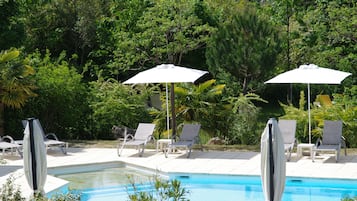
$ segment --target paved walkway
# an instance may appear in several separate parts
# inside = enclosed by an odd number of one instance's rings
[[[121,161],[131,164],[165,172],[183,172],[198,173],[221,174],[248,175],[260,175],[260,153],[252,152],[206,151],[203,152],[194,150],[190,158],[186,158],[185,152],[170,154],[167,159],[162,152],[157,152],[154,150],[146,150],[143,156],[139,157],[135,149],[125,149],[119,158],[116,149],[102,148],[70,148],[67,155],[60,154],[61,152],[54,150],[49,150],[47,157],[48,168],[64,166]],[[335,158],[331,155],[318,156],[313,163],[308,155],[298,159],[294,153],[290,161],[286,163],[286,176],[299,177],[332,178],[357,179],[357,156],[344,156],[341,151],[341,155],[339,163],[335,163]],[[29,196],[31,191],[28,186],[22,169],[23,161],[17,156],[10,156],[6,155],[5,158],[8,164],[0,165],[0,185],[6,181],[6,179],[11,173],[15,179],[15,183],[20,185],[21,190],[24,196]],[[49,192],[65,184],[67,182],[48,175],[44,191]]]

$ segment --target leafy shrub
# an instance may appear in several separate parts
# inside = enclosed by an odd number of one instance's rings
[[[247,145],[256,144],[259,142],[260,136],[262,130],[256,128],[260,127],[257,125],[258,117],[258,113],[260,112],[260,108],[256,107],[253,101],[266,102],[266,101],[262,99],[257,95],[252,93],[249,93],[245,95],[241,94],[237,97],[229,98],[232,105],[232,110],[233,114],[231,115],[232,121],[232,125],[228,132],[228,139],[231,144],[243,144]]]
[[[47,200],[52,201],[80,201],[80,194],[72,193],[73,192],[70,192],[66,193],[60,193],[56,194]],[[45,201],[48,199],[43,200]]]
[[[180,127],[183,123],[192,122],[199,122],[201,125],[201,129],[205,131],[207,134],[216,135],[221,130],[225,131],[227,129],[226,116],[227,110],[223,106],[228,103],[221,101],[221,95],[225,85],[216,84],[216,80],[209,80],[198,85],[194,85],[190,83],[180,83],[175,85],[175,108],[177,127]],[[166,129],[166,110],[152,110],[151,114],[155,116],[155,123],[157,123],[157,129],[160,133],[164,133]],[[166,108],[166,103],[165,98],[163,95],[161,98],[163,104],[161,108]]]
[[[2,186],[0,189],[0,201],[24,201],[27,199],[26,198],[22,196],[20,188],[14,184],[14,180],[13,176],[10,176]],[[36,201],[80,201],[80,194],[76,194],[71,192],[69,192],[64,194],[60,193],[56,194],[50,198],[47,198],[40,194],[36,194],[31,200]]]
[[[330,106],[317,106],[313,105],[311,108],[311,122],[313,141],[322,136],[323,126],[324,120],[342,120],[343,124],[343,136],[347,139],[347,144],[351,147],[357,147],[357,136],[354,134],[357,129],[357,86],[355,85],[350,88],[346,88],[343,94],[333,94],[333,104]],[[300,105],[298,109],[292,105],[287,105],[281,104],[284,110],[285,114],[280,118],[289,119],[297,119],[297,136],[298,140],[306,142],[308,139],[308,113],[304,108],[305,100],[303,92],[301,92],[300,99]]]
[[[153,183],[154,189],[152,190],[144,191],[139,189],[135,183],[131,183],[131,186],[134,191],[134,193],[129,193],[129,197],[128,195],[130,201],[159,201],[163,200],[182,201],[190,201],[186,197],[189,192],[188,190],[181,186],[181,182],[178,180],[165,180],[165,181],[160,179],[156,176],[154,179],[154,185]]]
[[[36,84],[36,88],[35,92],[37,96],[30,99],[23,108],[18,110],[7,108],[5,116],[6,120],[6,132],[18,137],[22,137],[22,131],[21,120],[30,117],[35,117],[40,119],[41,123],[44,128],[45,132],[54,132],[59,138],[64,139],[78,138],[82,134],[87,126],[88,107],[86,102],[87,94],[86,85],[82,81],[82,77],[70,63],[64,59],[65,53],[55,60],[51,58],[49,51],[44,56],[37,52],[27,57],[36,72],[33,78]],[[16,136],[13,134],[19,134]]]
[[[287,105],[282,103],[280,103],[285,113],[284,115],[279,118],[282,119],[293,119],[297,121],[296,136],[297,140],[303,142],[308,142],[309,140],[308,127],[308,114],[306,110],[305,109],[306,101],[305,96],[303,91],[300,92],[299,106],[298,108],[293,106],[292,104]],[[312,122],[311,123],[313,129],[314,122],[311,118]],[[311,112],[312,114],[312,109]]]
[[[0,190],[0,200],[3,201],[21,201],[26,200],[23,196],[22,198],[21,192],[19,188],[19,187],[14,185],[14,179],[11,175],[2,186]]]
[[[147,108],[147,101],[149,92],[144,89],[133,90],[130,86],[123,85],[112,79],[105,81],[101,80],[90,83],[90,96],[89,105],[92,110],[91,122],[92,128],[91,127],[92,133],[96,134],[93,138],[113,138],[110,132],[113,125],[126,126],[130,128],[136,128],[139,122],[152,122],[152,121]]]
[[[354,134],[357,129],[357,85],[355,85],[350,88],[345,88],[344,94],[333,94],[333,104],[330,106],[314,107],[313,115],[314,119],[317,123],[318,127],[314,130],[314,134],[318,136],[322,136],[323,120],[342,120],[343,124],[343,136],[347,139],[347,144],[351,147],[357,147],[357,136]]]

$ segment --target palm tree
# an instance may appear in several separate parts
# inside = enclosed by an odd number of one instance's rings
[[[177,116],[178,125],[184,122],[197,122],[201,124],[201,128],[211,136],[219,134],[221,132],[226,132],[226,118],[230,112],[229,107],[229,103],[222,100],[222,95],[225,85],[221,84],[216,84],[216,80],[209,80],[205,82],[198,85],[180,84],[175,87],[176,101],[175,108]]]
[[[33,91],[34,87],[29,78],[29,76],[34,74],[35,72],[33,68],[27,64],[27,60],[23,60],[19,58],[20,51],[16,50],[11,50],[9,51],[1,51],[0,54],[0,102],[6,106],[17,108],[21,108],[25,103],[27,99],[36,95]]]
[[[212,125],[212,129],[216,127],[210,123],[216,120],[214,116],[219,114],[213,111],[217,111],[222,110],[223,104],[219,101],[225,85],[215,85],[216,80],[209,80],[199,85],[193,85],[190,83],[182,83],[175,85],[175,112],[177,121],[179,126],[184,122],[186,123],[191,122],[199,122],[202,126],[202,130],[206,129],[214,132],[209,125]],[[152,110],[151,113],[155,118],[156,130],[165,135],[166,123],[166,110]],[[163,103],[162,108],[166,108],[166,102],[164,96],[161,97]]]
[[[27,60],[23,60],[19,58],[20,51],[16,50],[10,50],[8,51],[1,51],[0,54],[0,133],[2,133],[3,123],[3,112],[4,106],[15,108],[21,108],[26,102],[29,98],[37,95],[33,92],[34,86],[29,78],[29,76],[34,74],[35,72],[33,68],[27,64]]]
[[[176,99],[176,108],[177,116],[180,117],[183,121],[188,122],[198,121],[205,116],[209,115],[208,113],[208,109],[214,107],[218,104],[217,101],[217,97],[221,95],[225,85],[219,84],[221,85],[214,85],[216,81],[212,79],[205,82],[201,84],[196,86],[187,84],[182,84],[175,87]]]

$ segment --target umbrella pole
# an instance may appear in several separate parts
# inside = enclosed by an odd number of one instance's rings
[[[170,133],[169,131],[170,129],[169,120],[170,122],[169,117],[169,109],[168,94],[168,85],[166,82],[166,104],[167,118],[166,117],[167,121],[167,129],[168,139],[170,139]]]
[[[171,104],[172,120],[172,141],[176,136],[176,122],[175,105],[175,98],[174,87],[174,83],[171,83]]]
[[[270,123],[268,124],[269,130],[269,186],[270,184],[269,192],[270,190],[269,197],[270,201],[273,201],[274,199],[274,160],[273,156],[272,139],[272,123]]]
[[[33,122],[34,118],[30,118],[29,120],[28,118],[29,126],[29,130],[30,144],[31,162],[31,169],[33,181],[33,185],[34,195],[36,195],[36,191],[38,190],[37,181],[37,164],[36,160],[35,145],[34,139]]]
[[[309,137],[309,144],[311,144],[311,118],[310,103],[310,85],[308,82],[308,123],[309,129],[308,127]]]

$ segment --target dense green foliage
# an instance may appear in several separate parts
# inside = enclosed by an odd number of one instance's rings
[[[175,93],[177,98],[176,105],[177,120],[179,124],[186,122],[200,122],[203,129],[212,134],[215,134],[220,131],[224,130],[227,125],[215,123],[216,122],[222,122],[225,118],[225,113],[228,114],[227,110],[224,107],[224,102],[222,102],[222,94],[225,86],[220,84],[215,84],[217,80],[209,80],[196,86],[194,86],[187,84],[181,84],[175,88]]]
[[[223,23],[218,26],[218,31],[213,35],[208,47],[206,55],[209,67],[209,71],[222,80],[234,91],[232,95],[239,91],[245,94],[250,91],[254,91],[263,84],[260,79],[267,77],[267,73],[273,69],[280,49],[278,30],[271,26],[270,22],[261,15],[257,15],[257,10],[250,3],[237,10],[237,13]]]
[[[6,130],[11,132],[14,137],[21,137],[21,133],[22,129],[21,120],[31,117],[39,118],[45,132],[56,132],[57,137],[64,139],[76,138],[81,137],[80,135],[83,134],[86,127],[86,112],[88,109],[86,85],[82,83],[82,76],[75,71],[77,70],[65,60],[65,54],[63,54],[55,60],[50,57],[50,53],[48,51],[44,56],[37,52],[28,56],[27,58],[36,71],[33,77],[33,79],[37,87],[34,91],[38,96],[28,99],[26,104],[21,110],[17,110],[8,108],[6,113],[7,123]]]
[[[256,128],[263,126],[258,124],[258,120],[260,108],[255,105],[255,103],[263,102],[267,102],[258,96],[258,95],[250,93],[246,94],[245,95],[241,93],[238,97],[230,97],[229,101],[232,107],[231,122],[231,127],[230,125],[226,137],[230,144],[259,144],[260,136],[262,132],[261,130]]]
[[[113,125],[124,126],[131,128],[136,128],[138,125],[138,120],[141,122],[153,122],[148,112],[146,102],[149,96],[149,92],[144,88],[137,88],[133,89],[129,86],[119,84],[116,80],[110,79],[111,80],[103,81],[99,80],[95,82],[90,83],[90,93],[89,104],[92,111],[90,127],[95,138],[114,139],[114,136],[110,135],[110,130]]]
[[[6,106],[3,117],[5,133],[22,138],[21,119],[34,116],[40,119],[47,132],[54,132],[62,138],[89,139],[110,137],[111,125],[124,125],[135,128],[139,122],[152,121],[160,122],[159,128],[164,128],[164,110],[150,117],[151,108],[146,107],[152,88],[122,86],[122,82],[136,73],[162,63],[170,63],[210,71],[218,86],[225,86],[221,94],[209,98],[212,87],[200,91],[193,85],[176,85],[185,90],[175,96],[178,121],[199,121],[209,136],[227,138],[229,143],[256,144],[265,123],[258,106],[280,110],[279,100],[301,122],[298,131],[302,141],[306,136],[306,123],[302,118],[306,111],[306,104],[297,109],[300,91],[307,88],[302,85],[296,85],[286,90],[290,86],[262,84],[275,75],[305,63],[312,63],[325,67],[351,72],[350,76],[339,86],[313,86],[311,92],[312,100],[319,94],[327,94],[334,97],[335,106],[327,109],[313,108],[314,128],[320,127],[320,120],[338,118],[344,121],[344,133],[352,146],[357,146],[353,119],[357,119],[353,109],[357,106],[355,95],[357,56],[356,39],[357,3],[350,0],[311,1],[289,0],[260,1],[236,0],[217,1],[213,0],[178,0],[174,1],[156,0],[109,1],[83,0],[20,1],[10,0],[0,0],[0,84],[1,102]],[[3,62],[5,55],[16,55],[9,61]],[[286,102],[287,93],[292,94],[292,99]],[[261,104],[262,99],[267,100],[270,104]],[[159,86],[154,89],[163,94]],[[237,103],[244,104],[237,107]]]
[[[346,88],[343,94],[333,94],[333,98],[334,102],[332,105],[311,105],[311,119],[312,131],[311,131],[313,139],[312,142],[315,142],[317,139],[322,137],[323,124],[324,120],[342,120],[343,124],[343,135],[346,139],[347,143],[350,147],[357,147],[357,139],[355,135],[355,131],[357,130],[357,121],[356,123],[357,107],[356,103],[357,101],[357,86],[355,85],[351,88]],[[299,108],[297,108],[292,105],[287,105],[281,104],[285,111],[285,115],[280,118],[287,119],[297,119],[297,139],[301,142],[308,142],[308,114],[305,108],[306,101],[304,97],[304,93],[301,91],[300,104]]]

